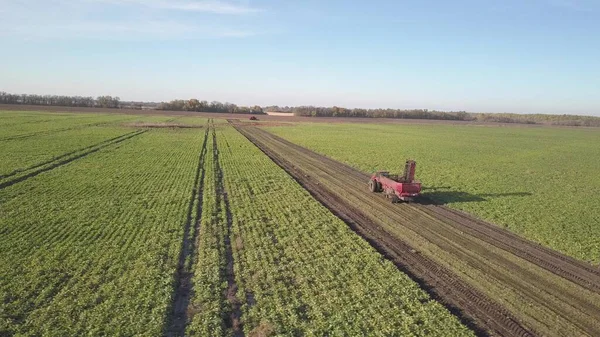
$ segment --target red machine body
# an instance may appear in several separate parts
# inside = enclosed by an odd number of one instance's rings
[[[421,188],[421,183],[415,180],[416,161],[412,160],[407,160],[405,167],[404,173],[402,176],[389,174],[387,171],[379,171],[373,174],[369,182],[369,189],[373,192],[383,192],[387,197],[392,198],[392,203],[400,200],[405,201],[411,201],[420,196]]]
[[[252,120],[255,121],[259,119],[255,116],[251,116],[249,119],[250,120]]]

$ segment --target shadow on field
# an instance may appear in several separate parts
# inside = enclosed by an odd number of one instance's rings
[[[460,191],[437,191],[427,192],[425,190],[440,189],[438,188],[424,188],[424,193],[421,195],[425,200],[425,204],[429,202],[433,204],[442,205],[461,202],[479,202],[486,201],[493,198],[512,197],[522,197],[532,195],[530,192],[519,192],[497,193],[473,194]]]

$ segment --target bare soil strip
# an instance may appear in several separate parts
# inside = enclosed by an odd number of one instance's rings
[[[235,280],[234,259],[231,242],[232,230],[231,230],[233,222],[228,196],[224,185],[223,174],[219,159],[219,153],[216,132],[213,126],[212,130],[213,142],[213,151],[214,161],[216,168],[216,189],[215,187],[218,208],[218,212],[221,212],[221,200],[225,206],[225,211],[227,224],[224,241],[225,246],[226,272],[225,274],[228,286],[224,295],[230,306],[230,311],[225,319],[226,327],[233,330],[233,337],[239,337],[244,336],[243,328],[241,318],[242,314],[240,301],[237,297],[237,292],[238,288]]]
[[[447,223],[457,228],[516,255],[536,265],[573,282],[593,292],[600,293],[600,270],[589,264],[527,240],[515,234],[497,226],[479,219],[460,211],[451,209],[444,206],[432,204],[415,204],[414,207],[432,216],[442,219]]]
[[[367,175],[352,168],[277,137],[263,130],[237,125],[238,129],[307,188],[318,199],[348,222],[354,229],[431,291],[434,296],[453,308],[457,308],[483,330],[491,334],[522,336],[534,334],[551,335],[600,335],[600,327],[597,319],[600,315],[600,297],[597,290],[597,273],[592,267],[530,242],[493,225],[449,209],[434,205],[405,204],[393,205],[380,196],[369,194],[366,189]]]
[[[20,172],[8,175],[5,177],[17,176],[11,179],[5,180],[0,183],[0,190],[41,174],[67,164],[101,150],[105,148],[122,142],[147,132],[147,130],[138,130],[138,131],[126,134],[98,144],[59,157],[51,161],[38,165],[32,167],[28,169],[31,172],[23,171],[24,175],[19,175]]]
[[[188,320],[188,309],[192,293],[193,266],[198,253],[198,242],[197,237],[200,230],[200,226],[202,214],[203,191],[205,172],[205,159],[207,151],[207,144],[209,128],[207,125],[202,147],[199,155],[199,159],[191,197],[189,203],[187,214],[187,220],[184,229],[184,234],[175,277],[175,289],[169,322],[165,335],[171,337],[180,336],[184,336]],[[194,204],[196,207],[194,213]]]

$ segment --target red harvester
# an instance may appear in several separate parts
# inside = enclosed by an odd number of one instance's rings
[[[392,175],[385,171],[379,171],[373,174],[369,182],[369,190],[372,192],[383,192],[387,197],[392,199],[392,202],[405,201],[413,201],[416,197],[420,196],[421,188],[421,183],[414,180],[416,164],[415,160],[407,160],[406,162],[404,174],[402,176]]]

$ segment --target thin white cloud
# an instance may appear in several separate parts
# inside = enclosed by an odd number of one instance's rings
[[[0,9],[10,13],[0,20],[0,37],[12,37],[22,39],[34,39],[38,38],[63,40],[72,39],[123,40],[180,39],[237,38],[253,36],[258,34],[241,19],[234,22],[216,13],[241,14],[253,10],[248,7],[228,5],[223,2],[178,0],[170,2],[161,0],[88,0],[79,2],[63,0],[45,0],[34,3],[18,0],[12,0],[5,3]],[[192,16],[176,12],[165,13],[164,8],[179,9],[186,11],[205,12],[199,21],[196,15]],[[149,8],[144,11],[125,7],[119,11],[107,10],[113,6],[139,6],[143,4]]]
[[[75,22],[63,24],[59,23],[40,26],[33,25],[21,26],[11,26],[4,34],[28,38],[61,39],[85,39],[108,40],[127,40],[186,39],[236,38],[250,37],[257,34],[255,32],[228,28],[209,27],[165,21],[127,22],[89,22]]]
[[[172,0],[91,0],[95,2],[100,2],[118,5],[133,5],[159,9],[201,12],[220,14],[236,14],[236,15],[260,12],[261,10],[257,8],[250,7],[246,5],[231,2],[217,1]]]

